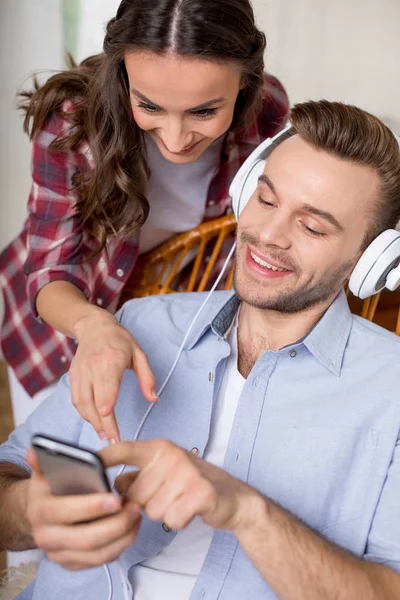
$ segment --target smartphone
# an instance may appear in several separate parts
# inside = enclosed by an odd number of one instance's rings
[[[32,437],[32,446],[36,452],[41,469],[54,495],[65,495],[86,494],[100,492],[111,492],[110,486],[102,460],[93,452],[58,439],[39,434]]]

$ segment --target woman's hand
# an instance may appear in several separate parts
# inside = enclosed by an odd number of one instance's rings
[[[105,310],[93,307],[91,313],[77,321],[75,325],[75,334],[78,341],[77,351],[70,368],[70,375],[72,402],[83,418],[92,424],[101,439],[107,439],[112,443],[119,440],[119,432],[114,414],[114,410],[123,374],[125,369],[133,369],[138,377],[139,384],[143,394],[149,401],[153,402],[157,400],[155,388],[155,378],[149,366],[147,358],[130,333],[120,325],[116,318]]]

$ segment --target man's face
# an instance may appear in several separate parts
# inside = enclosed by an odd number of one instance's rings
[[[235,288],[239,296],[247,303],[258,308],[274,310],[285,313],[296,313],[318,305],[329,304],[343,286],[361,254],[363,241],[372,219],[379,186],[378,176],[374,170],[333,156],[308,144],[298,134],[281,143],[273,152],[268,160],[262,177],[255,192],[240,216],[238,225],[235,278]]]

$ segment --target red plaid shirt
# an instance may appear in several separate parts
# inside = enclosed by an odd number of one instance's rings
[[[39,290],[49,282],[57,280],[69,281],[78,287],[90,302],[114,312],[123,288],[135,265],[139,250],[139,236],[133,236],[129,239],[112,239],[108,245],[108,260],[104,253],[90,262],[82,262],[94,248],[94,242],[83,229],[79,216],[74,209],[76,194],[72,190],[72,177],[77,169],[92,169],[93,165],[89,145],[84,143],[75,152],[49,153],[49,145],[55,138],[65,135],[69,125],[60,118],[54,116],[46,122],[34,141],[32,167],[33,184],[28,202],[28,215],[20,235],[0,254],[0,281],[4,292],[5,312],[2,330],[2,348],[5,356],[22,385],[31,396],[53,382],[67,370],[76,349],[76,341],[61,334],[38,318],[36,310],[36,298]],[[232,131],[226,137],[219,167],[209,187],[204,217],[204,221],[220,217],[231,209],[231,201],[228,191],[231,180],[249,154],[264,139],[277,133],[286,121],[288,110],[288,100],[284,89],[276,78],[266,75],[263,107],[256,122],[240,135]]]

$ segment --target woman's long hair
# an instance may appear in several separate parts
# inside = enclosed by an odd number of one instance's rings
[[[124,56],[127,51],[145,50],[160,54],[171,52],[184,56],[217,61],[233,61],[240,66],[242,74],[242,87],[237,98],[231,129],[243,128],[256,117],[262,100],[265,36],[255,25],[253,11],[249,0],[122,0],[115,18],[108,22],[104,43],[104,53],[88,58],[78,66],[71,64],[70,69],[53,75],[41,88],[36,84],[33,92],[24,93],[25,131],[33,138],[52,114],[57,114],[71,124],[70,134],[54,141],[50,148],[58,152],[69,151],[85,141],[89,142],[95,165],[90,173],[75,173],[74,182],[79,198],[76,207],[81,214],[84,226],[101,240],[100,248],[104,248],[108,235],[130,235],[140,229],[147,217],[149,209],[146,193],[147,171],[143,136],[132,115]],[[75,107],[72,112],[63,112],[63,102],[70,99]]]

